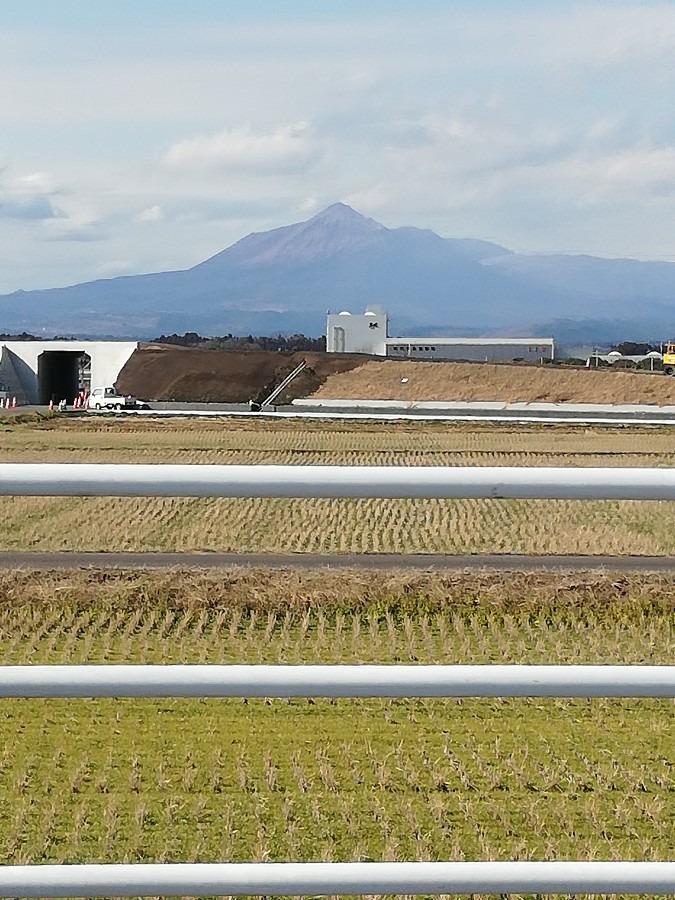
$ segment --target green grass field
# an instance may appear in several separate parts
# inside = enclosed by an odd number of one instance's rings
[[[675,854],[675,712],[672,701],[640,700],[509,700],[286,701],[276,700],[4,700],[0,705],[0,854],[7,861],[378,859],[668,859]],[[4,663],[73,662],[572,662],[673,663],[675,625],[670,581],[655,576],[616,581],[609,577],[439,575],[407,573],[272,573],[233,570],[224,572],[5,574],[0,580],[0,635]]]

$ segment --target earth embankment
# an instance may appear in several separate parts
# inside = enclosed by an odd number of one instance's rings
[[[578,403],[627,404],[653,404],[659,406],[675,404],[675,379],[654,373],[619,370],[571,368],[562,367],[404,360],[379,360],[367,359],[348,371],[336,372],[328,376],[312,395],[317,399],[375,399],[409,401],[474,401]]]
[[[122,370],[116,382],[119,391],[148,400],[236,403],[262,399],[304,359],[308,367],[295,379],[281,398],[282,402],[305,396],[317,390],[326,378],[337,372],[343,372],[362,364],[365,356],[350,354],[328,354],[317,352],[230,351],[189,348],[160,344],[144,344],[134,353]]]
[[[332,354],[317,352],[230,351],[188,348],[159,344],[144,344],[134,353],[118,377],[117,386],[120,391],[148,400],[166,401],[240,403],[263,399],[304,359],[308,365],[278,400],[283,403],[302,397],[321,399],[427,401],[471,401],[633,404],[651,404],[658,406],[675,404],[675,379],[652,373],[606,369],[589,369],[547,366],[381,359],[358,354]]]

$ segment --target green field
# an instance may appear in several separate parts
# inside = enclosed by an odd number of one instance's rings
[[[0,705],[0,792],[0,852],[7,861],[378,859],[668,859],[675,854],[675,710],[671,700],[410,700],[382,701],[178,700],[4,700]],[[420,573],[309,573],[230,570],[226,572],[4,574],[0,580],[0,635],[4,663],[73,662],[574,662],[673,663],[675,625],[670,581],[655,576],[616,581],[607,576],[439,575]]]

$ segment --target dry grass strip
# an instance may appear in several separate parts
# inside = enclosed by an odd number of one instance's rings
[[[308,610],[328,612],[395,614],[452,612],[455,608],[479,612],[485,615],[521,612],[545,617],[568,611],[601,613],[605,618],[619,621],[630,612],[639,618],[658,610],[675,623],[675,577],[653,573],[618,576],[600,571],[574,572],[427,572],[402,568],[395,570],[305,570],[292,568],[276,570],[234,567],[223,569],[124,570],[118,569],[0,570],[0,607],[3,616],[12,618],[12,610],[32,611],[43,617],[45,609],[58,610],[72,607],[84,610],[101,604],[127,613],[151,609],[191,610],[242,609],[251,611],[301,613]]]
[[[675,405],[675,379],[658,374],[597,369],[576,369],[499,364],[385,360],[381,362],[369,360],[359,367],[348,372],[330,375],[324,383],[312,396],[318,399],[381,399],[407,401],[473,401],[640,404]]]

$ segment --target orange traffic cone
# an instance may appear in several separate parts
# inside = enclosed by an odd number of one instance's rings
[[[53,399],[50,399],[48,407],[50,411],[53,411],[54,404],[53,403]]]
[[[12,408],[16,408],[17,404],[17,400],[15,396],[13,396],[12,401]]]

